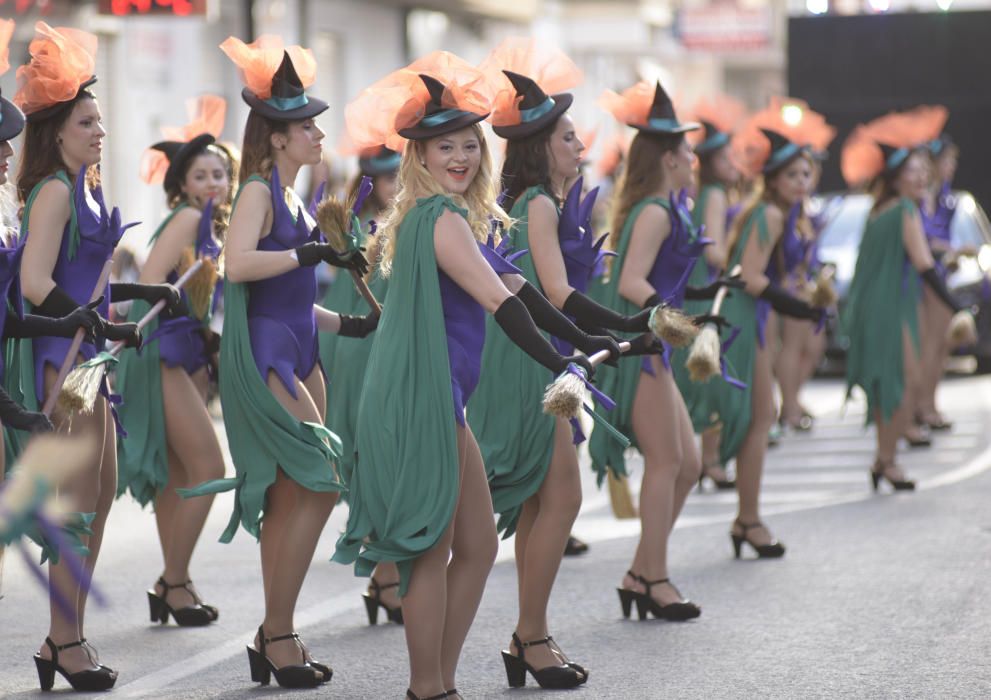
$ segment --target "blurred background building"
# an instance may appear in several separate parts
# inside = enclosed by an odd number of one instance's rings
[[[56,26],[71,25],[96,33],[100,40],[97,91],[109,133],[104,168],[108,200],[121,206],[127,220],[143,220],[146,235],[166,212],[161,188],[145,186],[137,177],[141,151],[160,138],[160,126],[186,123],[185,100],[202,93],[220,94],[229,101],[225,139],[238,143],[247,110],[239,96],[241,85],[233,66],[216,46],[231,33],[247,40],[269,32],[313,49],[320,69],[313,92],[331,102],[331,109],[320,119],[335,169],[354,167],[333,153],[344,126],[343,107],[358,91],[386,73],[433,49],[445,49],[477,62],[506,35],[531,35],[558,45],[585,71],[586,81],[577,91],[573,115],[581,129],[598,134],[590,158],[617,126],[595,103],[604,88],[622,89],[639,79],[661,78],[678,100],[686,103],[715,90],[737,97],[752,107],[762,106],[770,95],[788,94],[788,18],[912,12],[950,12],[991,6],[991,0],[245,0],[0,0],[0,17],[14,17],[18,23],[10,59],[13,68],[27,60],[27,47],[37,18]],[[1,78],[4,95],[15,93],[14,68]],[[820,58],[826,64],[832,59],[827,50]]]

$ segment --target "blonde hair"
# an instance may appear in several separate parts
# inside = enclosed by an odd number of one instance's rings
[[[390,276],[400,226],[405,217],[416,205],[418,199],[440,194],[448,196],[459,206],[467,209],[469,225],[477,241],[486,241],[495,221],[508,230],[510,219],[497,203],[497,193],[494,164],[480,125],[476,124],[470,127],[479,141],[481,156],[479,169],[464,195],[456,195],[444,190],[421,162],[425,145],[425,141],[410,141],[404,152],[398,174],[398,192],[377,236],[381,247],[381,256],[378,262],[383,277]]]

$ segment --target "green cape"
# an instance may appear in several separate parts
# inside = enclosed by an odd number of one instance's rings
[[[846,371],[848,395],[854,386],[860,386],[866,394],[868,403],[866,423],[872,422],[877,409],[888,422],[901,403],[904,391],[903,327],[907,326],[917,352],[919,348],[918,308],[920,291],[920,279],[916,270],[909,264],[902,237],[904,214],[916,210],[916,205],[908,199],[901,199],[896,205],[868,221],[860,246],[853,279],[841,320],[850,343],[846,359]]]
[[[456,445],[456,429],[446,331],[434,245],[435,221],[446,211],[468,214],[444,195],[420,199],[400,224],[389,285],[389,299],[372,342],[356,425],[356,462],[350,484],[350,510],[346,530],[340,537],[333,561],[355,564],[356,575],[368,576],[379,561],[396,561],[400,574],[400,595],[405,595],[414,559],[431,549],[451,524],[459,492],[459,463]]]

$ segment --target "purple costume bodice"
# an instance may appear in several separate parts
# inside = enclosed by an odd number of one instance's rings
[[[20,269],[20,263],[24,247],[13,240],[13,247],[7,247],[0,245],[0,336],[2,336],[8,315],[12,311],[20,317],[23,317],[23,301],[21,297],[18,276]],[[0,354],[0,384],[3,380],[5,375],[5,364],[2,352]]]
[[[319,356],[316,318],[313,306],[317,295],[316,267],[302,266],[276,276],[250,282],[248,286],[249,299],[247,317],[252,353],[262,378],[267,381],[269,370],[274,371],[290,394],[296,398],[294,376],[302,380],[309,376],[318,362]],[[310,225],[308,215],[303,207],[299,207],[295,219],[284,199],[277,169],[273,169],[270,187],[273,222],[271,232],[259,240],[258,251],[287,251],[303,245],[308,242],[318,242],[322,239],[319,229]]]
[[[152,336],[158,339],[160,359],[169,367],[182,367],[189,375],[208,365],[205,338],[203,334],[204,321],[192,316],[182,316],[160,320],[158,328]],[[216,259],[219,255],[220,249],[213,237],[212,220],[212,201],[202,212],[193,249],[195,260],[206,256]],[[165,280],[174,285],[179,276],[173,269]],[[188,308],[191,308],[189,298],[184,290],[179,290]],[[218,297],[214,293],[211,307],[216,308]]]
[[[71,203],[78,232],[78,239],[74,255],[69,255],[73,244],[72,219],[63,232],[57,259],[51,276],[56,285],[63,289],[77,304],[84,305],[88,303],[105,265],[126,229],[137,223],[122,225],[120,210],[115,207],[108,214],[101,187],[86,190],[86,168],[82,168],[76,177]],[[44,394],[44,369],[47,364],[59,369],[69,349],[72,339],[44,336],[33,339],[36,396],[40,399]],[[104,300],[97,310],[103,318],[109,317],[110,292],[109,285],[102,292]],[[83,342],[79,352],[87,361],[98,353],[95,344]],[[26,241],[31,234],[25,225],[23,237]]]
[[[956,203],[948,184],[944,182],[936,198],[934,210],[930,215],[924,207],[920,207],[925,234],[929,240],[938,240],[949,243],[951,238],[951,229],[950,225],[956,209]]]
[[[456,420],[461,426],[465,425],[465,406],[479,383],[481,359],[485,338],[485,312],[482,306],[438,267],[438,276],[447,342],[453,396]],[[497,274],[517,274],[521,271],[486,244],[478,243],[478,247],[486,261]]]

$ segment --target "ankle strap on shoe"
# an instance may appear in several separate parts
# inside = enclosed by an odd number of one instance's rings
[[[753,523],[745,523],[738,519],[734,521],[733,525],[741,528],[744,534],[749,530],[758,528],[765,527],[763,522],[759,520]]]
[[[386,584],[380,584],[374,577],[370,577],[370,584],[376,596],[382,592],[382,591],[399,586],[400,582],[398,581]]]
[[[522,655],[522,650],[530,647],[548,644],[549,645],[553,640],[551,636],[547,636],[541,639],[522,642],[515,631],[513,634],[513,642]]]
[[[281,641],[290,640],[299,641],[300,638],[298,633],[293,632],[286,634],[282,635],[273,637],[265,638],[264,641],[267,644]]]

